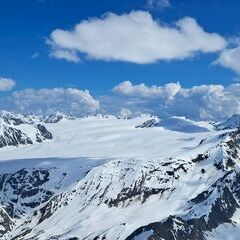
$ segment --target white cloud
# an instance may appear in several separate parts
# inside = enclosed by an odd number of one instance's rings
[[[98,110],[99,110],[100,106],[99,101],[95,100],[90,94],[87,90],[83,91],[75,88],[55,88],[51,89],[42,89],[38,90],[32,89],[28,89],[21,91],[15,91],[8,97],[3,100],[6,110],[12,110],[24,113],[29,112],[33,112],[43,114],[49,114],[57,111],[61,111],[67,113],[74,114],[83,115],[87,113],[93,113]]]
[[[160,96],[164,97],[168,99],[169,99],[173,97],[178,93],[181,88],[180,84],[178,83],[171,83],[167,84],[164,86],[154,86],[156,85],[149,87],[147,86],[143,83],[138,85],[134,85],[129,81],[125,81],[117,85],[113,90],[113,92],[126,95],[129,96],[140,96],[146,98],[156,98]]]
[[[134,85],[130,82],[123,82],[112,90],[122,98],[119,101],[120,104],[119,109],[125,107],[131,110],[147,112],[155,114],[160,114],[183,116],[193,119],[199,120],[200,119],[208,120],[213,119],[213,120],[226,118],[240,112],[240,84],[233,84],[225,87],[221,85],[209,85],[195,86],[191,88],[182,88],[179,83],[173,83],[162,86],[153,86],[149,87],[144,84]]]
[[[16,84],[17,83],[13,80],[9,78],[0,78],[0,91],[9,91],[13,89]]]
[[[152,8],[166,8],[171,6],[170,1],[168,0],[148,0],[147,2],[148,6],[150,6]]]
[[[238,74],[240,74],[240,46],[237,46],[239,47],[228,49],[226,49],[222,51],[219,57],[219,58],[213,63],[218,64],[224,67],[229,68],[236,72]]]
[[[91,113],[104,113],[117,114],[123,109],[128,109],[128,112],[137,113],[147,113],[154,114],[165,117],[170,115],[183,116],[196,120],[219,120],[227,118],[235,114],[240,112],[240,83],[236,83],[228,86],[218,85],[208,85],[194,86],[190,88],[184,88],[178,83],[171,83],[161,86],[148,86],[144,84],[135,85],[128,81],[116,85],[112,94],[95,98],[87,91],[83,91],[75,88],[33,89],[28,89],[12,92],[9,96],[0,98],[0,105],[4,106],[5,110],[10,110],[23,113],[32,112],[42,114],[49,114],[58,111],[76,115],[83,115]]]
[[[55,58],[58,59],[64,59],[70,62],[74,62],[76,63],[80,61],[80,58],[78,57],[76,52],[74,51],[65,50],[61,49],[54,49],[53,51],[52,49],[50,56]]]
[[[225,39],[218,34],[205,32],[203,28],[193,18],[189,17],[184,18],[170,26],[157,20],[154,20],[150,13],[143,11],[133,11],[128,14],[119,15],[112,13],[107,13],[101,18],[94,18],[80,22],[73,29],[69,30],[56,29],[51,34],[48,42],[52,49],[51,55],[59,59],[63,59],[76,62],[79,60],[77,54],[92,59],[111,61],[126,61],[140,64],[153,63],[162,60],[184,59],[190,57],[199,52],[208,53],[215,52],[223,49],[226,45]]]

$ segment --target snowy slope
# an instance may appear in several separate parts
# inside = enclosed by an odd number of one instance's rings
[[[136,128],[142,128],[157,127],[161,127],[172,131],[176,131],[190,133],[206,132],[211,131],[213,130],[213,126],[210,124],[206,122],[195,122],[184,117],[168,117],[170,118],[161,119],[161,120],[157,118],[153,118],[144,122],[141,124],[136,126]]]
[[[239,128],[240,126],[240,114],[236,114],[234,115],[225,121],[221,122],[217,124],[215,124],[216,129],[219,130],[230,129]]]
[[[45,143],[38,145],[32,145],[27,148],[22,148],[20,152],[18,149],[11,149],[11,152],[7,149],[2,149],[0,152],[3,159],[13,159],[18,158],[23,159],[27,156],[37,158],[44,158],[57,157],[62,158],[77,157],[102,158],[106,159],[119,158],[126,158],[145,157],[149,158],[154,157],[163,157],[179,155],[182,152],[195,147],[203,138],[219,133],[204,132],[193,134],[192,133],[176,132],[161,128],[151,129],[136,129],[135,126],[147,120],[149,117],[138,118],[126,120],[125,119],[107,118],[97,118],[92,117],[90,118],[77,119],[75,120],[61,121],[57,123],[46,124],[47,129],[53,134],[54,139]],[[174,149],[171,148],[174,144]]]
[[[135,128],[150,119],[146,116],[131,119],[119,119],[112,117],[98,117],[59,121],[55,123],[47,123],[46,127],[54,136],[53,140],[39,144],[34,144],[17,148],[0,148],[0,185],[1,189],[0,228],[1,239],[47,240],[54,239],[90,240],[101,239],[109,240],[142,239],[220,239],[225,236],[224,229],[228,229],[231,239],[235,240],[240,227],[237,218],[240,199],[239,149],[240,133],[234,130],[214,131],[205,123],[190,122],[195,128],[173,129],[167,127]],[[204,131],[196,131],[195,127],[204,128]],[[174,122],[170,122],[164,126],[172,126]]]

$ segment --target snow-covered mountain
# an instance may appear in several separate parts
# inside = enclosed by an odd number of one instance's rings
[[[76,119],[76,118],[70,115],[64,114],[66,113],[57,112],[56,113],[48,115],[48,116],[43,117],[43,121],[46,123],[56,123],[62,120],[72,120]]]
[[[8,112],[4,111],[3,111],[1,112],[0,113],[0,148],[7,146],[15,146],[31,144],[38,142],[38,143],[42,142],[46,140],[52,139],[52,135],[46,128],[46,127],[39,122],[39,118],[38,120],[22,116],[23,115]]]
[[[193,133],[198,132],[211,131],[213,127],[212,126],[212,125],[206,122],[195,122],[184,117],[168,117],[170,118],[161,119],[161,120],[157,118],[153,118],[146,121],[141,124],[136,126],[136,128],[142,128],[157,127],[161,127],[172,131],[176,131]]]
[[[239,240],[240,229],[240,131],[235,129],[216,131],[207,123],[195,122],[181,118],[160,120],[143,116],[138,118],[128,119],[118,119],[113,117],[103,118],[96,117],[77,119],[68,119],[54,123],[46,123],[46,129],[53,134],[54,139],[37,145],[33,144],[18,148],[0,148],[0,238],[4,240],[98,240],[154,240],[223,239]]]
[[[223,130],[230,129],[239,128],[240,126],[240,114],[236,114],[234,115],[225,121],[221,122],[217,124],[215,124],[215,128],[218,130]]]

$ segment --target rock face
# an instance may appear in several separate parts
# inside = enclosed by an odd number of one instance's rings
[[[0,210],[0,225],[1,227],[0,232],[0,236],[4,236],[7,233],[11,231],[14,225],[14,223],[11,219],[7,212],[2,208]]]
[[[0,223],[2,231],[0,231],[1,239],[5,239],[5,234],[12,231],[20,219],[23,219],[30,214],[34,213],[35,210],[40,206],[48,202],[51,198],[61,187],[61,183],[52,183],[56,181],[55,177],[56,177],[56,170],[52,169],[41,168],[37,169],[22,169],[13,173],[0,174],[0,201],[1,205],[0,218]],[[63,182],[66,175],[67,174],[59,172],[57,175]],[[24,222],[25,226],[27,223],[25,220]],[[6,239],[10,239],[7,236]]]
[[[44,184],[49,181],[50,170],[46,169],[39,169],[37,170],[33,169],[29,170],[25,169],[22,169],[14,173],[4,174],[0,175],[0,191],[5,193],[1,195],[1,202],[3,205],[5,210],[11,218],[20,218],[22,214],[26,213],[30,210],[35,208],[35,207],[48,200],[52,194],[52,192],[44,188]]]
[[[5,126],[1,126],[1,132],[2,132],[0,136],[0,149],[1,147],[10,146],[16,146],[20,145],[31,144],[33,143],[31,139],[25,134],[21,132],[21,130],[10,127]]]
[[[71,176],[66,168],[63,172],[57,164],[54,168],[41,167],[35,168],[26,168],[13,172],[0,174],[0,199],[1,203],[0,214],[0,233],[1,239],[14,240],[26,239],[43,240],[57,239],[116,240],[134,240],[138,239],[159,240],[203,240],[208,238],[206,234],[224,223],[236,224],[231,218],[240,206],[240,172],[239,167],[240,155],[240,131],[220,133],[215,139],[216,143],[213,147],[206,147],[203,152],[203,145],[212,139],[205,139],[194,154],[191,152],[188,157],[180,159],[173,156],[165,160],[159,159],[129,159],[111,160],[99,166],[90,169],[79,179],[70,180]],[[97,219],[94,228],[88,227],[95,218]],[[156,221],[163,214],[163,219]],[[63,188],[64,182],[68,183]],[[80,168],[74,171],[79,172]]]
[[[58,123],[60,121],[65,119],[66,120],[74,119],[74,117],[65,114],[60,112],[58,112],[53,114],[52,114],[43,118],[45,119],[43,121],[46,123]]]
[[[33,122],[32,119],[28,119],[28,118],[21,115],[7,112],[1,112],[0,115],[0,148],[7,146],[12,146],[25,145],[32,144],[36,142],[43,142],[41,141],[52,139],[52,134],[47,130],[45,126],[38,122]]]
[[[159,124],[159,120],[155,119],[152,119],[148,120],[141,124],[136,126],[136,128],[146,128],[157,127]]]

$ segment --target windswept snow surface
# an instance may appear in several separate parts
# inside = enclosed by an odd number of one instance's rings
[[[106,119],[86,118],[74,120],[65,120],[57,123],[45,124],[47,128],[53,135],[54,139],[45,143],[24,147],[15,148],[11,147],[0,149],[0,159],[6,160],[11,159],[38,158],[72,158],[81,157],[110,159],[114,158],[157,157],[165,158],[171,156],[179,156],[185,152],[191,150],[194,152],[194,148],[198,146],[199,142],[203,139],[216,134],[216,133],[207,131],[198,133],[187,132],[189,133],[171,131],[163,128],[147,129],[136,129],[135,126],[140,124],[149,118],[138,118],[126,120],[124,119]]]
[[[207,189],[225,174],[221,171],[217,171],[213,164],[216,159],[224,157],[221,148],[218,144],[225,138],[219,136],[228,131],[212,131],[208,128],[197,131],[195,127],[182,132],[170,130],[163,127],[155,128],[134,128],[150,118],[148,117],[140,117],[132,119],[100,118],[92,118],[73,119],[65,119],[56,123],[47,123],[46,127],[53,134],[53,140],[39,144],[15,147],[5,147],[0,150],[0,174],[13,173],[22,169],[27,169],[31,181],[31,176],[36,176],[34,170],[38,169],[48,176],[48,182],[42,185],[42,180],[38,183],[44,190],[49,189],[51,197],[47,202],[36,194],[30,197],[39,203],[33,213],[25,204],[23,209],[20,204],[16,212],[24,212],[20,218],[12,221],[8,226],[11,230],[4,235],[3,240],[15,239],[20,240],[80,239],[91,240],[95,239],[118,240],[124,240],[139,227],[147,225],[153,222],[161,221],[172,215],[183,215],[189,207],[189,201]],[[132,239],[146,239],[154,232],[150,230],[137,235]],[[203,162],[191,161],[208,151],[210,158]],[[6,176],[11,179],[16,175]],[[23,174],[18,172],[22,178]]]

